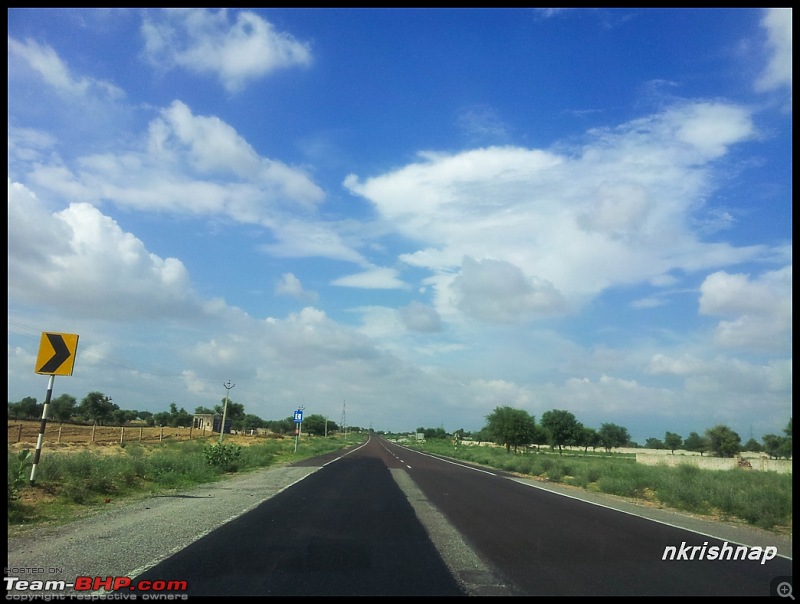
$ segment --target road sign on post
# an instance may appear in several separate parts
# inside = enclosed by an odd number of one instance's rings
[[[52,333],[42,332],[39,350],[35,367],[35,373],[49,375],[48,387],[43,407],[39,433],[30,475],[30,486],[34,485],[36,472],[40,459],[46,427],[48,407],[51,399],[55,375],[72,376],[79,335],[75,334]]]
[[[302,427],[303,415],[303,406],[294,411],[294,422],[297,426],[295,432],[295,453],[297,450],[298,444],[301,431]]]
[[[72,375],[79,336],[75,334],[51,333],[43,332],[41,336],[40,345],[34,373],[52,375]]]

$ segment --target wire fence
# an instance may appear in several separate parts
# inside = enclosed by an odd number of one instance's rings
[[[131,442],[159,442],[166,439],[177,440],[186,440],[196,438],[206,438],[217,434],[207,429],[172,427],[127,426],[108,426],[46,423],[43,438],[43,443],[70,444],[121,444]],[[20,443],[36,445],[40,436],[41,422],[20,420],[14,421],[8,420],[8,444]]]

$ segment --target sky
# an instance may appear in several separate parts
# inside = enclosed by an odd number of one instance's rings
[[[480,430],[495,407],[527,410],[537,422],[547,410],[568,410],[585,426],[623,425],[636,442],[727,425],[745,440],[782,433],[792,414],[792,9],[375,9],[8,9],[8,14],[8,400],[45,399],[51,377],[35,372],[42,333],[78,334],[73,373],[52,378],[52,397],[102,392],[121,408],[155,412],[216,406],[227,396],[264,420],[289,418],[297,407],[347,425],[399,433],[426,428]]]

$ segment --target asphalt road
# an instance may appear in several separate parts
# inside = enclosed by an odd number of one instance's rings
[[[504,475],[422,454],[374,436],[366,445],[326,465],[306,479],[168,559],[140,577],[146,579],[187,578],[191,593],[214,595],[471,595],[578,595],[582,596],[635,595],[769,595],[770,583],[776,576],[791,575],[791,561],[777,556],[773,559],[699,560],[701,549],[694,550],[694,560],[663,560],[665,548],[672,545],[688,553],[689,546],[724,552],[725,541],[523,484]],[[414,499],[426,501],[440,516],[439,529],[425,529],[410,503]],[[727,542],[728,552],[738,546]]]
[[[188,596],[397,596],[526,595],[633,596],[660,595],[767,596],[782,579],[792,575],[791,539],[772,538],[767,532],[708,522],[662,510],[653,510],[604,497],[541,483],[424,454],[373,436],[366,444],[287,467],[266,470],[188,492],[136,502],[60,529],[43,529],[9,541],[9,566],[23,577],[72,579],[77,576],[130,576],[134,585],[142,581],[186,581]],[[676,558],[691,556],[695,559],[663,559],[667,547],[676,547]],[[764,561],[766,548],[775,546],[778,556]],[[740,559],[722,559],[737,551]],[[722,555],[709,559],[715,547]],[[741,559],[744,551],[755,559]]]

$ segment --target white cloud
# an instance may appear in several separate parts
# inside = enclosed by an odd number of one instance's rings
[[[113,154],[99,154],[77,158],[75,171],[63,165],[33,165],[27,178],[42,190],[67,200],[80,200],[95,204],[108,200],[121,207],[194,215],[227,216],[239,222],[276,227],[287,212],[311,212],[324,197],[323,191],[302,171],[257,155],[250,145],[229,126],[217,118],[197,116],[183,103],[176,101],[151,123],[144,148],[123,149]]]
[[[287,218],[273,233],[276,242],[256,246],[259,250],[272,256],[289,258],[322,257],[354,263],[363,266],[369,265],[366,259],[346,241],[342,237],[335,229],[335,225],[326,223]]]
[[[370,201],[385,221],[412,241],[421,242],[419,249],[399,256],[405,262],[431,271],[434,288],[450,287],[462,258],[490,259],[516,266],[526,280],[559,293],[571,308],[577,308],[610,286],[648,281],[656,282],[672,271],[692,272],[748,260],[763,254],[764,247],[736,248],[724,243],[704,243],[691,228],[692,219],[714,187],[714,164],[735,144],[751,139],[755,133],[750,115],[744,108],[724,103],[679,103],[660,113],[610,129],[594,130],[583,147],[560,152],[510,147],[490,147],[454,154],[423,153],[420,161],[392,172],[363,180],[352,174],[343,181],[346,188]],[[521,299],[481,301],[477,290],[473,306],[468,298],[461,307],[464,312],[510,317],[507,311]],[[438,291],[437,310],[444,318],[452,315],[450,292]],[[540,308],[560,306],[553,296],[537,302]],[[530,298],[521,307],[530,308]]]
[[[377,267],[372,269],[355,274],[341,277],[331,281],[332,285],[347,287],[374,289],[405,289],[409,286],[401,280],[397,278],[398,270],[385,267]]]
[[[491,323],[518,323],[529,319],[561,312],[565,309],[563,297],[548,281],[526,277],[518,267],[508,262],[489,259],[477,261],[467,256],[463,260],[461,274],[453,280],[451,287],[455,300],[455,305],[467,315]]]
[[[708,369],[703,360],[688,354],[684,354],[681,358],[673,358],[661,353],[657,353],[651,359],[646,369],[649,372],[655,374],[662,374],[687,375],[697,373],[701,373]]]
[[[89,96],[90,93],[104,95],[111,99],[121,98],[125,95],[122,90],[109,82],[87,78],[77,78],[72,75],[68,67],[50,46],[39,44],[34,40],[28,39],[24,43],[8,37],[9,63],[12,57],[24,60],[46,83],[60,94],[77,99]]]
[[[441,318],[436,310],[432,306],[426,305],[416,301],[412,301],[409,305],[399,308],[397,312],[401,320],[408,330],[418,332],[439,332],[442,328],[442,323]]]
[[[131,234],[123,231],[116,222],[88,204],[76,203],[57,213],[48,213],[26,187],[8,181],[8,199],[9,250],[8,254],[9,298],[43,307],[54,305],[77,316],[111,319],[132,319],[154,315],[165,316],[186,316],[203,312],[191,289],[188,274],[182,263],[174,258],[161,258],[147,251],[143,243]]]
[[[457,124],[470,141],[481,144],[503,142],[509,138],[508,127],[492,108],[484,106],[471,106],[460,111],[457,117]]]
[[[317,292],[313,291],[305,290],[301,282],[296,276],[291,273],[284,273],[275,288],[275,295],[286,295],[301,300],[305,300],[316,301],[319,296]]]
[[[792,58],[793,54],[792,41],[792,8],[766,8],[762,24],[768,36],[767,46],[771,54],[766,69],[756,83],[756,89],[760,91],[768,91],[784,87],[792,88]]]
[[[229,21],[227,8],[215,12],[203,9],[168,9],[153,16],[151,12],[142,26],[147,58],[154,66],[163,69],[179,67],[201,74],[210,73],[218,77],[229,92],[239,92],[249,82],[263,77],[276,70],[309,65],[312,59],[310,46],[297,40],[290,34],[276,31],[272,24],[250,11],[237,11],[233,25]]]
[[[792,327],[792,267],[788,266],[780,270],[767,272],[753,279],[744,274],[732,274],[722,271],[715,272],[707,277],[700,288],[699,313],[706,315],[717,315],[732,316],[733,320],[720,320],[716,330],[716,342],[723,347],[751,347],[781,350],[789,349],[791,345]]]

